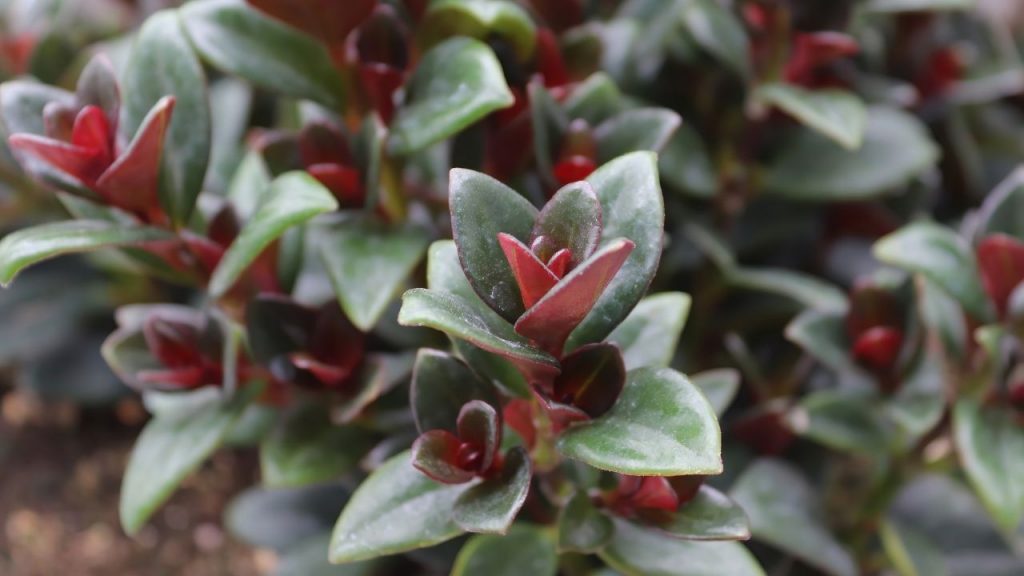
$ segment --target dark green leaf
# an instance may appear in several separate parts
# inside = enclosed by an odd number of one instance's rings
[[[305,540],[290,547],[279,555],[279,561],[272,576],[374,576],[381,573],[383,560],[371,560],[342,565],[331,565],[323,552],[329,548],[330,532],[326,532]]]
[[[326,231],[321,254],[342,308],[354,325],[364,332],[370,331],[377,323],[389,304],[396,296],[412,271],[425,254],[430,238],[422,229],[409,226],[400,227],[390,226],[368,219],[350,219],[337,225]]]
[[[287,96],[310,99],[335,109],[339,109],[343,99],[342,82],[325,48],[314,39],[249,7],[241,0],[210,0],[202,2],[189,2],[182,10],[182,17],[187,31],[198,52],[211,65],[228,73],[240,76],[260,86]]]
[[[618,327],[606,339],[620,347],[627,370],[644,367],[664,367],[669,365],[674,355],[691,306],[691,299],[689,295],[678,292],[656,294],[644,298]]]
[[[681,123],[681,118],[673,111],[662,108],[638,108],[625,111],[605,121],[594,128],[594,134],[598,148],[598,158],[602,163],[630,152],[641,151],[649,151],[658,152],[665,147]]]
[[[667,476],[720,473],[722,469],[720,431],[713,409],[701,392],[682,375],[668,368],[644,368],[629,372],[624,390],[616,403],[608,413],[601,417],[572,427],[564,433],[557,445],[563,455],[580,460],[596,468],[627,474],[649,476]]]
[[[881,456],[890,451],[890,439],[878,405],[869,399],[840,391],[822,390],[811,394],[801,399],[797,406],[791,410],[787,417],[790,428],[799,435],[805,436],[834,449]]]
[[[739,389],[741,377],[737,370],[730,368],[708,370],[692,376],[690,381],[701,390],[707,398],[718,416],[722,415],[734,399]]]
[[[25,133],[39,135],[46,135],[43,119],[43,109],[49,102],[56,102],[68,106],[75,105],[75,95],[67,91],[37,82],[26,80],[15,80],[0,84],[0,114],[5,134]]]
[[[249,545],[281,551],[289,550],[300,543],[329,531],[332,524],[348,499],[349,491],[336,484],[330,484],[290,489],[278,489],[250,488],[233,499],[225,513],[224,522],[231,535]],[[323,542],[320,552],[326,562],[327,542]]]
[[[738,17],[725,7],[714,0],[695,0],[686,4],[683,13],[683,20],[691,35],[702,48],[731,68],[737,74],[745,78],[750,74],[749,51],[749,42],[743,26]]]
[[[482,400],[499,409],[500,403],[495,389],[489,384],[479,379],[467,366],[454,356],[440,351],[422,348],[418,351],[410,393],[410,399],[417,428],[421,432],[441,429],[456,432],[458,415],[464,405],[471,400]]]
[[[527,62],[534,51],[536,43],[536,28],[526,11],[514,3],[490,0],[437,0],[431,3],[424,20],[420,25],[427,46],[432,46],[451,36],[465,36],[486,42],[495,36],[508,41],[521,62]]]
[[[621,111],[624,107],[623,96],[615,82],[605,72],[596,72],[575,87],[565,101],[564,109],[570,119],[583,119],[592,125],[596,125],[610,118]]]
[[[558,549],[562,552],[594,553],[603,547],[612,538],[614,531],[614,524],[609,517],[597,510],[586,492],[576,492],[562,510],[559,518],[558,529]]]
[[[968,478],[991,516],[1004,533],[1013,534],[1018,528],[1024,515],[1024,461],[1021,457],[1024,452],[1024,430],[1012,410],[997,407],[983,408],[973,401],[965,399],[958,402],[954,411],[954,435],[960,459]]]
[[[491,49],[480,41],[462,37],[457,37],[448,40],[427,52],[420,61],[407,86],[408,94],[405,105],[400,109],[392,124],[389,148],[394,155],[402,156],[418,151],[455,134],[494,111],[511,106],[515,100],[506,83],[501,66]]]
[[[36,263],[65,254],[94,251],[102,248],[132,246],[148,242],[174,239],[171,234],[160,229],[145,227],[133,227],[101,221],[78,220],[50,223],[22,229],[7,235],[0,241],[0,285],[7,286],[21,270]]]
[[[173,95],[176,101],[173,115],[165,136],[162,157],[160,194],[163,207],[175,223],[182,224],[188,221],[203,185],[210,155],[211,125],[206,80],[203,70],[186,37],[177,11],[162,11],[148,18],[140,30],[123,75],[123,100],[120,129],[123,136],[130,139],[137,131],[152,108],[165,96]]]
[[[659,169],[665,183],[672,189],[701,198],[713,197],[718,187],[717,176],[705,145],[699,133],[686,122],[682,122],[659,156]]]
[[[694,498],[685,504],[666,521],[653,524],[659,529],[675,537],[687,540],[715,541],[722,540],[745,540],[750,538],[750,530],[747,517],[737,504],[724,494],[709,486],[703,485]]]
[[[764,576],[764,572],[752,555],[741,544],[733,542],[697,542],[678,539],[655,529],[645,528],[624,520],[616,519],[614,536],[608,544],[599,554],[604,561],[620,572],[633,576]]]
[[[479,575],[496,576],[555,576],[558,570],[558,558],[553,542],[547,533],[540,527],[527,524],[517,524],[507,536],[484,535],[476,536],[467,541],[457,557],[450,576],[475,576]]]
[[[531,237],[536,238],[543,236],[546,240],[545,246],[551,254],[538,255],[542,262],[548,261],[558,249],[566,248],[570,250],[572,256],[570,268],[576,267],[589,257],[596,249],[602,233],[602,222],[601,205],[592,188],[586,182],[577,182],[566,186],[557,191],[538,216]]]
[[[601,248],[624,237],[636,244],[633,251],[587,316],[573,332],[566,345],[567,352],[586,343],[601,341],[623,321],[644,295],[657,269],[662,250],[664,222],[664,205],[658,178],[656,155],[649,152],[635,152],[618,158],[604,165],[587,178],[601,200],[604,228]]]
[[[345,563],[398,553],[434,545],[453,538],[463,532],[451,517],[451,510],[457,499],[471,484],[449,485],[441,484],[430,479],[412,466],[410,453],[405,451],[388,460],[360,485],[341,514],[334,529],[329,550],[329,558],[332,563]]]
[[[966,10],[974,7],[976,3],[972,0],[869,0],[864,4],[864,9],[869,12],[884,13],[917,12],[951,10]]]
[[[353,395],[334,408],[332,420],[338,423],[347,424],[359,417],[368,406],[400,384],[407,382],[412,372],[415,355],[410,351],[391,353],[368,353],[354,384]]]
[[[291,227],[302,224],[319,214],[337,209],[337,202],[327,189],[305,172],[292,172],[282,175],[273,181],[267,199],[225,253],[210,281],[209,291],[212,296],[217,297],[224,295],[265,248]]]
[[[506,534],[514,521],[525,501],[530,487],[532,472],[530,460],[525,450],[520,447],[511,450],[507,455],[500,475],[486,480],[470,488],[458,497],[452,510],[452,517],[459,526],[469,532],[492,534]]]
[[[854,94],[844,90],[832,89],[808,90],[795,85],[777,82],[761,85],[754,96],[765,105],[776,107],[792,116],[810,128],[819,132],[848,150],[855,150],[862,146],[867,117],[866,109],[862,100]]]

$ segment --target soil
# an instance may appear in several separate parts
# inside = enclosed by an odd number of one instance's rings
[[[64,404],[47,404],[16,390],[0,388],[0,574],[6,576],[170,576],[257,575],[272,572],[275,560],[272,553],[256,550],[234,540],[223,530],[222,515],[232,497],[258,480],[255,454],[242,451],[222,451],[191,477],[134,540],[126,536],[120,528],[117,515],[120,480],[133,442],[147,416],[137,400],[130,399],[110,408],[87,410]]]

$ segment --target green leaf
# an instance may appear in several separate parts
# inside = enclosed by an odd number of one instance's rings
[[[666,367],[671,363],[691,305],[691,299],[689,295],[679,292],[670,292],[649,296],[643,299],[617,328],[606,339],[620,347],[627,370],[644,367]]]
[[[623,112],[603,122],[594,128],[594,136],[598,149],[598,158],[602,163],[627,153],[637,151],[650,151],[657,152],[664,148],[680,125],[681,119],[678,114],[671,110],[662,108],[635,108]]]
[[[714,196],[718,187],[717,175],[701,135],[686,122],[682,122],[659,156],[659,169],[663,180],[669,188],[699,198],[710,198]]]
[[[564,456],[580,460],[596,468],[626,474],[646,476],[668,476],[722,473],[721,434],[713,409],[701,392],[683,375],[668,368],[642,368],[629,373],[622,394],[609,412],[601,417],[569,428],[558,441],[558,448]]]
[[[762,459],[749,466],[735,483],[730,494],[746,513],[750,521],[751,531],[755,540],[760,540],[781,550],[832,576],[855,576],[859,573],[851,556],[828,531],[823,522],[814,490],[800,474],[782,462],[766,459]]]
[[[603,547],[611,538],[614,532],[614,525],[611,518],[600,512],[593,504],[589,495],[583,491],[575,493],[560,513],[558,524],[558,548],[560,552],[594,553]]]
[[[271,174],[261,153],[255,149],[246,154],[239,164],[228,186],[227,196],[240,221],[245,222],[251,219],[263,202],[270,188],[271,180]]]
[[[600,71],[592,74],[574,88],[564,102],[564,110],[570,119],[583,119],[592,125],[596,125],[610,118],[621,111],[624,106],[624,98],[614,80],[605,73]]]
[[[739,389],[741,377],[739,371],[731,368],[721,368],[707,371],[691,376],[691,382],[703,392],[719,417],[725,412],[735,397]]]
[[[733,287],[775,294],[789,298],[809,308],[826,311],[845,310],[847,304],[845,295],[833,285],[814,276],[786,269],[738,267],[725,271],[728,284]]]
[[[0,84],[0,115],[5,135],[11,135],[17,133],[26,133],[45,136],[43,109],[49,102],[56,102],[66,106],[74,106],[76,99],[75,94],[52,86],[29,80],[13,80]]]
[[[517,524],[507,536],[481,535],[470,538],[460,551],[450,576],[476,576],[480,575],[495,576],[555,576],[558,570],[558,557],[552,540],[541,527],[527,524]]]
[[[939,423],[945,413],[946,401],[944,392],[945,378],[943,372],[944,368],[942,354],[933,346],[927,346],[903,381],[896,393],[887,400],[884,406],[887,417],[902,430],[904,446],[909,449],[918,442]]]
[[[837,450],[881,456],[889,452],[890,446],[889,436],[878,405],[869,398],[861,397],[845,392],[832,390],[823,390],[806,395],[787,415],[787,421],[794,432]]]
[[[644,295],[657,269],[662,250],[664,222],[664,204],[657,171],[657,156],[649,152],[636,152],[619,157],[604,165],[587,178],[601,201],[604,227],[601,248],[621,237],[634,241],[635,248],[587,316],[572,333],[566,345],[567,352],[587,343],[601,341],[623,321]]]
[[[527,12],[514,3],[492,0],[437,0],[431,3],[423,21],[419,25],[427,47],[432,46],[451,36],[463,36],[485,41],[498,36],[508,41],[520,61],[525,63],[532,55],[536,45],[536,28]]]
[[[1024,429],[1020,425],[1014,412],[1008,408],[992,407],[982,408],[973,400],[961,399],[954,408],[954,437],[962,465],[969,480],[989,513],[1003,532],[1007,534],[1014,534],[1024,517],[1024,461],[1021,457],[1024,452]]]
[[[267,489],[260,487],[249,488],[232,500],[224,515],[224,522],[231,535],[247,544],[280,552],[289,550],[307,540],[329,532],[332,524],[348,499],[350,491],[336,483],[298,488]],[[323,542],[320,553],[326,563],[327,542]]]
[[[590,257],[595,251],[602,232],[602,218],[600,202],[591,187],[586,182],[578,182],[564,186],[556,192],[544,207],[537,218],[532,233],[532,238],[545,237],[545,242],[538,254],[542,262],[548,261],[556,250],[567,247],[571,253],[570,268],[574,268]]]
[[[488,479],[466,490],[455,502],[452,515],[456,523],[465,530],[471,532],[491,534],[506,534],[514,521],[519,511],[525,502],[531,483],[532,471],[529,457],[522,447],[512,449],[507,455],[500,475],[494,478]]]
[[[703,485],[693,499],[686,503],[666,521],[654,524],[655,527],[677,538],[688,540],[712,541],[731,540],[745,540],[750,538],[749,522],[742,509],[726,495],[707,485]]]
[[[203,185],[210,155],[211,135],[210,107],[204,72],[185,35],[177,11],[164,10],[147,18],[139,32],[123,75],[123,98],[120,131],[127,138],[134,136],[153,106],[165,96],[175,96],[175,108],[165,136],[161,162],[160,183],[161,203],[174,222],[180,224],[188,221]]]
[[[368,406],[400,384],[407,382],[412,372],[415,355],[410,351],[391,353],[368,353],[356,380],[354,388],[351,392],[353,395],[334,407],[332,420],[338,423],[347,424],[359,417]]]
[[[966,10],[974,7],[976,0],[868,0],[864,5],[863,9],[868,12],[883,13],[914,12],[924,12],[948,10]]]
[[[154,241],[166,241],[175,238],[169,233],[159,229],[147,227],[133,227],[101,221],[77,220],[51,223],[22,229],[4,236],[0,243],[0,285],[7,286],[25,268],[51,258],[66,254],[94,251],[102,248],[132,246]]]
[[[326,230],[321,255],[342,308],[354,325],[364,332],[370,331],[377,323],[389,304],[396,296],[415,267],[425,254],[430,238],[423,230],[410,226],[391,226],[369,219],[350,219]]]
[[[943,576],[947,574],[946,564],[941,552],[934,544],[918,531],[889,519],[881,522],[879,534],[885,552],[899,576]]]
[[[210,0],[202,2],[189,2],[181,10],[185,27],[196,49],[205,61],[224,72],[242,77],[261,87],[288,96],[313,100],[333,109],[339,109],[343,101],[342,81],[324,46],[309,36],[289,26],[262,14],[241,0]]]
[[[417,428],[421,432],[441,429],[457,433],[457,418],[463,406],[473,400],[482,400],[499,410],[500,403],[496,390],[488,383],[481,380],[461,361],[448,353],[421,347],[417,354],[410,394],[410,401]]]
[[[1024,167],[1018,167],[987,195],[982,205],[975,215],[970,216],[967,221],[970,231],[969,240],[975,245],[984,237],[997,233],[1002,233],[1015,238],[1024,238]],[[0,88],[0,100],[5,93]]]
[[[190,411],[158,414],[145,426],[132,451],[123,480],[120,501],[120,519],[125,531],[131,535],[136,534],[150,517],[171,495],[178,485],[220,446],[232,426],[261,387],[251,387],[235,398],[225,399],[219,396],[210,396],[208,401]]]
[[[510,322],[514,322],[525,311],[518,284],[497,238],[498,233],[504,232],[528,244],[538,213],[536,208],[516,192],[490,176],[464,169],[452,169],[450,177],[450,206],[454,239],[458,248],[459,260],[466,277],[480,298]]]
[[[940,153],[924,125],[913,116],[895,109],[873,106],[869,111],[862,145],[855,151],[848,150],[820,134],[810,131],[802,132],[786,145],[764,174],[764,184],[766,193],[796,200],[828,202],[857,200],[872,198],[900,188],[936,164]]]
[[[501,66],[491,49],[480,41],[462,37],[457,37],[448,40],[432,49],[423,56],[407,86],[409,96],[392,123],[389,147],[392,154],[402,156],[418,151],[455,134],[494,111],[511,106],[515,100],[506,83]]]
[[[980,280],[980,273],[974,256],[964,240],[951,230],[938,224],[927,222],[916,222],[878,240],[873,247],[874,256],[882,262],[923,276],[957,300],[970,315],[983,322],[991,320],[994,316],[991,304]]]
[[[244,228],[226,252],[210,280],[209,291],[214,298],[223,296],[234,284],[261,252],[291,227],[302,224],[319,214],[337,209],[337,202],[327,189],[305,172],[290,172],[279,177],[272,182],[266,201]]]
[[[460,534],[462,530],[450,517],[455,501],[471,484],[447,485],[433,481],[412,466],[410,453],[406,450],[388,460],[360,485],[341,514],[333,531],[329,552],[331,563],[345,563],[398,553],[439,544]]]
[[[374,576],[387,569],[381,566],[387,560],[371,560],[342,565],[330,565],[323,551],[329,548],[330,534],[326,532],[289,547],[289,548],[280,554],[273,576]]]
[[[683,22],[699,46],[727,65],[738,75],[745,78],[750,75],[749,50],[749,41],[741,22],[731,11],[714,0],[694,0],[686,4],[683,13]]]
[[[476,346],[501,355],[529,370],[547,373],[557,372],[559,365],[557,359],[542,351],[533,348],[531,343],[514,331],[513,326],[497,318],[483,315],[466,299],[454,294],[424,289],[412,289],[404,294],[402,307],[399,313],[399,323],[406,326],[425,326],[444,332],[454,337],[466,340]]]
[[[747,549],[743,545],[733,542],[695,542],[674,538],[658,530],[645,528],[621,519],[615,519],[615,535],[599,555],[606,563],[622,573],[633,576],[764,576],[764,571]]]
[[[795,318],[787,326],[785,332],[786,338],[801,348],[820,363],[842,375],[850,375],[867,383],[871,377],[854,362],[850,354],[850,344],[846,335],[845,314],[837,312],[822,312],[814,310],[807,310]]]
[[[867,117],[867,112],[863,101],[856,95],[845,90],[832,89],[810,90],[789,84],[775,82],[761,85],[755,93],[754,98],[765,105],[774,106],[791,115],[810,128],[816,130],[850,151],[862,146]]]
[[[334,425],[331,421],[328,406],[321,403],[304,402],[291,407],[260,446],[260,459],[263,484],[269,488],[302,486],[332,480],[355,468],[360,460],[376,441],[374,435],[365,430],[350,426],[343,427]]]

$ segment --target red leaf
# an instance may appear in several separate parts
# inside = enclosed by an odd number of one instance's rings
[[[336,0],[248,0],[249,4],[270,15],[317,38],[329,46],[343,44],[348,34],[370,15],[377,4],[376,0],[347,0],[343,2]]]
[[[364,91],[369,104],[380,116],[385,125],[390,124],[395,112],[395,104],[394,95],[403,85],[405,81],[405,72],[401,69],[397,69],[381,63],[363,63],[358,66],[358,71],[361,82],[361,87]]]
[[[770,456],[782,454],[795,440],[795,433],[791,430],[786,422],[785,415],[781,407],[773,406],[743,417],[732,425],[731,431],[737,438],[746,443],[763,455]]]
[[[562,186],[585,179],[596,170],[597,165],[595,161],[588,157],[583,155],[572,155],[567,158],[556,163],[552,168],[553,174],[558,184]]]
[[[545,295],[558,283],[559,278],[548,269],[534,254],[531,250],[515,237],[505,233],[498,233],[498,240],[519,286],[524,305],[528,310]]]
[[[66,142],[70,142],[72,138],[73,129],[78,112],[76,107],[54,101],[46,104],[43,109],[44,134],[53,139]]]
[[[201,328],[181,319],[173,319],[158,315],[153,315],[147,318],[143,326],[143,336],[151,353],[165,366],[169,368],[180,368],[198,366],[203,362],[199,346]]]
[[[649,477],[621,476],[619,485],[616,491],[616,507],[628,511],[639,509],[674,511],[679,507],[679,498],[666,477]]]
[[[468,482],[474,478],[475,474],[458,466],[458,460],[459,452],[463,444],[461,440],[449,431],[443,430],[431,430],[419,436],[412,447],[413,466],[429,477],[439,482],[449,484],[458,484]]]
[[[346,367],[341,367],[329,364],[318,360],[306,353],[294,353],[289,355],[289,359],[295,367],[301,371],[309,372],[323,387],[330,388],[337,388],[347,381],[351,374],[351,369]]]
[[[352,164],[352,155],[346,138],[339,130],[329,123],[321,121],[316,121],[305,126],[299,135],[299,149],[302,163],[306,166],[318,164],[337,164],[348,165]]]
[[[545,87],[552,88],[566,85],[570,81],[567,68],[563,59],[557,37],[550,28],[539,28],[537,35],[537,54],[536,63],[537,70],[543,79]]]
[[[983,283],[987,293],[997,307],[1000,317],[1005,317],[1008,308],[1010,296],[1015,288],[1024,280],[1024,243],[1004,234],[995,234],[984,239],[977,247],[976,251]]]
[[[337,164],[315,164],[308,167],[307,171],[330,191],[344,207],[357,207],[363,204],[365,196],[359,171],[354,168]]]
[[[89,187],[96,177],[104,168],[99,150],[84,148],[53,139],[30,134],[13,134],[9,139],[9,144],[12,149],[31,155],[59,170],[78,179]]]
[[[890,291],[871,282],[862,280],[857,282],[850,292],[849,297],[850,304],[846,319],[847,336],[851,342],[855,342],[863,333],[877,326],[886,326],[892,328],[899,328],[902,324],[902,317],[895,295]]]
[[[206,382],[205,372],[201,366],[191,366],[182,368],[165,370],[144,370],[137,373],[135,378],[139,384],[149,387],[180,389],[194,389],[206,384],[217,384],[213,382]]]
[[[621,353],[613,343],[596,343],[584,346],[574,351],[562,360],[562,373],[554,380],[552,396],[556,401],[572,405],[582,410],[592,417],[598,417],[608,411],[618,399],[625,382],[626,372]]]
[[[522,437],[527,448],[532,449],[536,442],[536,436],[537,432],[534,424],[532,403],[526,399],[517,398],[509,401],[505,406],[503,410],[503,420],[508,426]]]
[[[161,158],[164,144],[164,138],[173,112],[175,101],[174,97],[168,96],[163,98],[150,110],[129,146],[120,156],[103,174],[97,183],[98,191],[113,205],[141,216],[148,221],[158,221],[162,219],[158,187]]]
[[[563,248],[555,253],[547,263],[547,268],[559,279],[563,278],[566,273],[573,258],[572,252],[568,248]]]
[[[862,333],[855,342],[853,348],[853,355],[856,361],[877,374],[886,374],[892,371],[898,359],[902,345],[903,335],[899,329],[883,326],[877,326]]]
[[[110,126],[104,113],[98,106],[86,106],[77,116],[72,129],[71,139],[72,145],[88,149],[93,149],[99,151],[99,159],[104,165],[109,164],[112,160],[113,137]]]
[[[565,341],[578,324],[584,319],[633,250],[635,245],[631,240],[619,238],[613,241],[597,251],[592,257],[571,272],[532,307],[527,310],[516,322],[515,329],[518,333],[537,342],[543,349],[559,357]]]
[[[796,83],[804,83],[810,80],[813,73],[820,68],[835,61],[859,53],[859,46],[855,39],[844,33],[825,31],[799,34],[796,38],[792,53],[786,67],[785,76],[788,81]]]
[[[465,404],[460,411],[457,421],[457,427],[459,439],[468,446],[460,450],[458,462],[461,467],[483,473],[490,469],[494,462],[500,447],[501,439],[501,425],[496,410],[489,404],[481,400],[473,400]]]

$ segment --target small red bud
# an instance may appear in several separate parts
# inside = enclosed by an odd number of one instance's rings
[[[876,374],[885,374],[892,371],[898,359],[904,336],[900,330],[885,326],[876,326],[866,331],[859,336],[853,346],[853,356],[858,363],[866,367]]]

